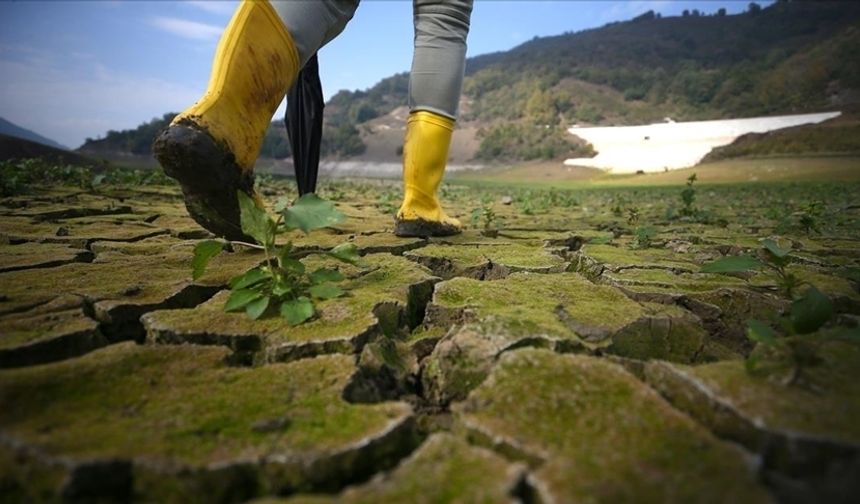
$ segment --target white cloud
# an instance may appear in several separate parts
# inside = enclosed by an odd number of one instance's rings
[[[5,76],[0,82],[0,116],[19,125],[74,148],[82,144],[86,137],[99,137],[109,129],[133,128],[142,123],[169,111],[180,111],[197,99],[202,91],[179,83],[118,72],[95,61],[70,58],[58,53],[51,59],[15,59],[4,56],[0,60],[0,74]]]
[[[212,14],[223,15],[229,15],[233,13],[237,2],[220,0],[188,0],[186,4]]]
[[[194,40],[210,40],[217,39],[224,30],[220,27],[204,23],[177,18],[169,17],[155,17],[151,22],[153,26],[175,35]]]

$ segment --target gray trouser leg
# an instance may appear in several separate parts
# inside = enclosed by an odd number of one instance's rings
[[[299,55],[301,67],[322,47],[339,34],[353,16],[360,0],[270,0],[277,13],[295,42]]]
[[[466,40],[469,29],[473,0],[413,0],[413,12],[415,33],[413,62],[410,77],[408,103],[411,111],[424,110],[436,113],[456,120],[459,99],[462,87],[465,66]]]

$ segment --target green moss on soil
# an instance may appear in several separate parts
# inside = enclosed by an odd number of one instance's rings
[[[486,381],[471,394],[465,402],[454,406],[457,418],[465,430],[477,438],[510,446],[546,462],[534,473],[542,497],[562,501],[619,502],[723,502],[727,500],[747,502],[768,502],[768,495],[755,484],[738,450],[715,439],[704,429],[670,407],[654,392],[618,366],[605,361],[584,356],[560,355],[546,351],[525,349],[505,354]]]
[[[2,328],[0,328],[0,350],[13,348],[37,341],[54,338],[59,336],[76,334],[89,335],[96,333],[98,327],[98,323],[85,315],[80,308],[30,316],[6,317],[2,319]]]
[[[813,285],[822,292],[831,297],[842,297],[856,301],[860,301],[860,294],[850,281],[833,274],[828,274],[820,270],[811,267],[796,265],[792,265],[787,270],[795,275],[803,282]],[[776,274],[768,270],[755,275],[751,280],[751,284],[762,286],[771,286],[775,288],[778,286],[778,278]],[[805,290],[806,286],[800,286],[794,296],[801,294]]]
[[[751,376],[746,370],[743,362],[721,362],[691,368],[677,365],[661,364],[677,374],[688,387],[703,388],[712,396],[725,403],[764,430],[801,434],[806,436],[860,444],[860,385],[860,348],[854,344],[830,343],[822,347],[823,363],[808,370],[808,379],[818,390],[802,386],[786,386],[764,376]],[[720,418],[709,411],[710,405],[698,401],[686,406],[696,409],[691,414],[710,424]],[[658,375],[650,373],[657,380]]]
[[[608,286],[594,285],[575,273],[553,274],[515,273],[502,280],[487,282],[463,278],[457,278],[437,284],[430,310],[442,312],[454,312],[465,309],[472,311],[478,319],[492,315],[507,321],[514,333],[545,334],[558,337],[571,337],[576,333],[556,315],[556,306],[562,306],[570,318],[583,325],[613,332],[645,314],[644,307],[629,299],[616,289]]]
[[[368,254],[385,252],[399,255],[408,250],[412,250],[421,246],[425,243],[425,239],[415,238],[398,237],[389,232],[383,232],[381,233],[363,234],[356,236],[353,241],[362,254]]]
[[[454,269],[462,271],[471,268],[476,268],[489,263],[503,265],[514,271],[561,271],[565,264],[562,258],[539,246],[529,246],[516,243],[495,245],[449,245],[431,244],[414,251],[408,252],[405,255],[419,261],[423,258],[432,258],[450,261]]]
[[[0,314],[24,309],[50,300],[61,294],[74,294],[92,301],[109,301],[118,304],[150,305],[161,303],[192,283],[191,269],[192,247],[184,250],[131,258],[122,254],[107,254],[92,264],[73,263],[46,270],[26,270],[0,273],[0,293],[7,298],[0,304]],[[262,259],[262,253],[239,252],[231,254],[222,254],[213,259],[206,273],[196,284],[207,286],[225,285],[231,277],[259,263]]]
[[[167,234],[167,230],[142,221],[142,216],[136,216],[131,220],[125,220],[116,215],[108,217],[64,220],[57,222],[34,222],[28,218],[4,218],[4,232],[13,240],[21,240],[37,242],[70,243],[78,245],[96,240],[132,241],[162,234]]]
[[[432,279],[425,268],[403,258],[386,254],[374,254],[362,258],[366,268],[363,272],[351,267],[345,268],[348,279],[340,285],[348,293],[343,297],[316,303],[317,318],[295,327],[289,326],[284,319],[274,313],[255,321],[250,319],[243,313],[224,313],[223,306],[229,294],[225,291],[194,309],[154,311],[145,315],[144,322],[152,339],[164,340],[163,334],[169,334],[168,340],[197,340],[200,335],[259,338],[265,347],[275,348],[305,342],[331,342],[342,351],[351,351],[358,338],[376,326],[378,319],[373,310],[379,305],[385,304],[404,314],[410,299],[410,286]],[[305,260],[311,270],[320,266],[344,268],[332,260],[322,262],[311,258]],[[398,315],[394,321],[385,321],[397,329],[407,322]]]
[[[340,450],[383,432],[391,422],[404,420],[410,409],[401,403],[373,405],[350,405],[339,396],[354,369],[352,357],[330,356],[255,369],[227,367],[223,362],[228,352],[219,348],[186,346],[166,347],[136,346],[130,343],[115,345],[63,363],[0,372],[0,432],[54,456],[66,456],[81,460],[91,458],[143,459],[194,466],[202,464],[260,457],[275,453],[305,456]],[[268,423],[276,425],[270,429],[254,427]]]
[[[668,249],[649,248],[645,249],[633,249],[618,247],[610,245],[585,244],[579,253],[605,266],[611,271],[615,271],[629,267],[656,267],[681,271],[698,271],[699,267],[695,264],[686,260],[682,254],[677,254]]]
[[[685,293],[707,291],[730,286],[743,286],[747,284],[741,279],[724,275],[695,273],[682,273],[678,274],[662,269],[652,269],[630,268],[619,272],[605,273],[603,278],[614,285],[621,285],[630,290],[637,292]]]
[[[435,434],[428,439],[411,457],[382,479],[363,485],[350,488],[333,498],[325,498],[318,496],[298,496],[285,501],[294,504],[306,504],[322,502],[358,503],[405,502],[441,503],[448,502],[506,502],[510,500],[510,494],[522,473],[522,466],[510,463],[488,450],[471,446],[461,439],[448,434]]]
[[[65,244],[38,243],[40,244],[12,245],[0,244],[0,271],[7,271],[34,268],[46,268],[72,262],[85,262],[92,259],[93,254],[85,249],[71,247]]]

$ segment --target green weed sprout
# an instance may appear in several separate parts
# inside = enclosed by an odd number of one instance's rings
[[[399,196],[394,190],[385,190],[380,195],[376,204],[376,207],[382,212],[386,214],[394,214],[398,211]]]
[[[724,257],[703,266],[700,271],[704,273],[741,273],[767,268],[776,272],[781,293],[793,301],[789,314],[776,320],[773,324],[780,328],[778,333],[767,323],[755,319],[747,321],[747,337],[758,345],[746,361],[747,370],[752,374],[762,374],[773,375],[780,371],[789,370],[782,381],[786,386],[801,382],[805,370],[821,363],[819,348],[822,344],[836,339],[860,343],[860,333],[857,329],[839,328],[810,337],[825,326],[835,316],[831,300],[810,283],[803,294],[795,299],[792,294],[803,284],[794,274],[787,272],[786,268],[792,260],[789,250],[781,247],[773,240],[767,239],[762,241],[763,249],[758,257],[747,255]]]
[[[481,233],[485,236],[494,237],[498,235],[498,231],[496,221],[496,215],[491,205],[486,204],[481,207],[473,209],[470,215],[470,221],[472,226],[476,228],[481,225],[482,229]]]
[[[680,215],[687,217],[694,217],[697,213],[697,209],[693,206],[696,198],[696,190],[693,186],[697,179],[697,175],[694,173],[688,177],[685,189],[683,189],[680,195],[683,205],[680,211]]]
[[[657,229],[652,226],[641,226],[636,229],[632,246],[632,248],[641,249],[645,249],[651,247],[653,238],[657,235]]]
[[[255,240],[256,244],[246,244],[263,250],[265,254],[264,264],[235,277],[229,283],[231,293],[224,306],[225,312],[243,311],[254,321],[270,311],[276,311],[291,325],[298,325],[312,318],[315,313],[314,301],[336,298],[344,295],[344,290],[336,284],[345,278],[335,269],[319,268],[309,273],[303,263],[299,261],[291,242],[281,245],[275,243],[277,235],[298,229],[305,233],[335,224],[343,220],[344,216],[330,203],[313,194],[305,194],[289,207],[285,204],[276,205],[277,220],[273,220],[266,211],[258,207],[251,198],[238,191],[242,232]],[[206,240],[196,245],[192,262],[193,279],[201,277],[210,259],[222,251],[230,242],[219,240]],[[349,264],[357,264],[360,256],[354,243],[344,243],[323,254]]]
[[[860,331],[856,328],[837,328],[812,335],[824,327],[834,317],[834,309],[830,299],[812,285],[792,303],[789,314],[776,320],[774,324],[780,329],[778,333],[767,323],[754,319],[747,322],[747,337],[757,345],[745,362],[747,372],[755,375],[776,376],[783,372],[782,385],[794,385],[804,382],[805,371],[822,363],[820,352],[821,346],[831,341],[840,340],[860,344]]]
[[[798,277],[787,270],[788,265],[794,260],[790,254],[791,250],[780,247],[778,243],[770,238],[762,241],[763,248],[758,256],[744,255],[723,257],[703,266],[700,271],[704,273],[718,273],[725,274],[749,272],[766,268],[776,272],[778,286],[782,294],[791,300],[795,291],[802,283]]]

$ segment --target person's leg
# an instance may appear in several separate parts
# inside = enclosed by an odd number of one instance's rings
[[[409,91],[410,115],[408,119],[403,158],[404,200],[396,217],[395,234],[402,236],[441,236],[460,233],[460,223],[443,212],[437,196],[437,191],[443,177],[457,112],[464,74],[466,46],[473,0],[414,0],[415,44]]]
[[[253,167],[269,122],[303,64],[323,45],[340,32],[354,13],[358,0],[283,1],[274,5],[266,0],[244,0],[240,4],[219,42],[208,86],[202,98],[177,116],[171,124],[154,142],[153,151],[166,173],[180,182],[189,213],[202,226],[218,235],[234,239],[244,237],[239,224],[238,189],[253,195]]]

